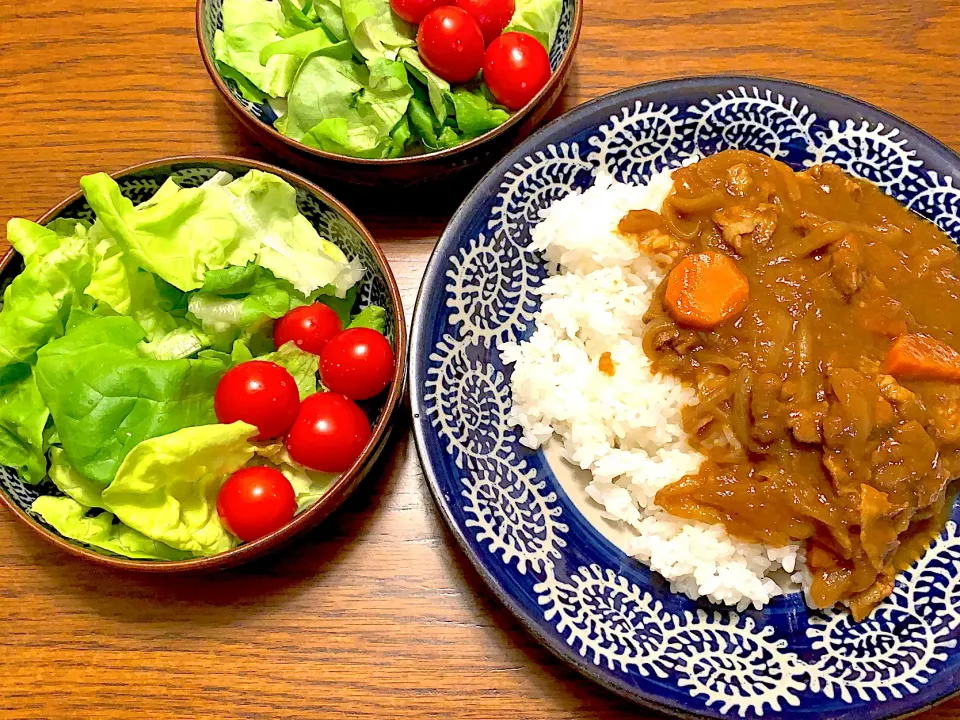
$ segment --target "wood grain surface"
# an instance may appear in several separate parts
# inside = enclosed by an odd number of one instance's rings
[[[56,552],[4,514],[0,525],[0,718],[497,718],[639,719],[653,715],[596,687],[541,648],[487,591],[439,521],[419,466],[406,417],[402,417],[385,461],[339,513],[287,551],[242,569],[208,577],[149,578],[103,571]],[[149,2],[110,0],[3,0],[0,14],[0,222],[14,216],[35,217],[75,190],[80,175],[174,154],[227,153],[272,160],[250,141],[214,91],[197,53],[192,0]],[[857,96],[905,118],[957,149],[960,143],[956,104],[960,97],[960,2],[861,0],[857,2],[778,0],[587,0],[583,36],[571,83],[555,112],[638,82],[696,73],[749,73],[807,81]],[[379,194],[350,198],[352,206],[384,245],[411,315],[423,268],[456,198],[386,208]],[[951,701],[923,716],[929,720],[960,719],[960,701]]]

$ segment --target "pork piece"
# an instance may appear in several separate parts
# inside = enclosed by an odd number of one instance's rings
[[[638,248],[643,252],[652,256],[663,256],[672,264],[685,254],[689,247],[688,243],[667,233],[657,230],[652,230],[640,235],[634,236],[634,240]]]
[[[825,163],[821,165],[815,166],[800,174],[808,176],[828,192],[839,190],[855,200],[859,200],[863,192],[862,186],[843,172],[839,167],[831,163]]]
[[[861,260],[858,243],[852,236],[846,236],[841,240],[833,245],[832,252],[832,277],[835,285],[842,295],[848,298],[855,294],[860,287],[861,279],[860,264]]]
[[[754,179],[749,167],[746,163],[738,163],[727,169],[725,186],[728,193],[735,197],[743,197],[747,195],[754,183]]]
[[[940,442],[947,445],[953,445],[960,444],[960,397],[957,397],[955,386],[951,388],[954,392],[941,396],[940,402],[933,406],[931,411],[933,416],[933,427],[935,435]]]
[[[805,443],[821,443],[823,438],[822,433],[822,422],[827,410],[827,403],[819,403],[813,408],[799,408],[791,411],[787,424],[796,440]]]
[[[772,237],[777,227],[778,213],[776,206],[766,203],[761,203],[754,207],[743,205],[735,205],[718,210],[711,215],[713,221],[721,231],[724,242],[741,255],[748,254],[752,248],[765,246]]]

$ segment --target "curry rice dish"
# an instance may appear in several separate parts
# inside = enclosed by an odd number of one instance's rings
[[[533,339],[504,350],[505,360],[515,362],[514,417],[531,446],[544,442],[544,424],[561,436],[567,458],[594,473],[587,493],[638,535],[629,551],[665,575],[680,592],[744,606],[744,598],[758,607],[775,595],[805,587],[809,604],[823,609],[842,601],[861,620],[893,589],[896,573],[917,558],[946,523],[952,499],[949,483],[960,474],[960,352],[960,253],[945,234],[872,186],[828,164],[797,172],[767,157],[747,151],[725,151],[672,173],[672,186],[662,203],[649,191],[646,205],[621,215],[606,244],[621,243],[628,258],[617,281],[646,291],[646,309],[607,347],[583,325],[553,339],[562,345],[551,359],[542,347],[556,304],[572,286],[612,267],[595,253],[592,263],[556,228],[535,232],[535,241],[554,264]],[[579,345],[596,371],[592,383],[615,382],[617,374],[642,369],[676,398],[675,383],[688,391],[678,409],[683,433],[669,449],[695,458],[650,484],[627,464],[611,470],[625,452],[662,461],[637,436],[638,427],[608,433],[608,449],[584,458],[582,427],[550,410],[543,386],[532,389],[529,374],[562,364],[563,341]],[[764,584],[764,592],[723,588],[726,559],[675,558],[690,553],[690,527],[719,534]],[[624,342],[638,347],[644,358],[617,363]],[[608,196],[629,191],[603,180]],[[682,529],[663,532],[663,521]],[[572,208],[584,197],[562,200]]]

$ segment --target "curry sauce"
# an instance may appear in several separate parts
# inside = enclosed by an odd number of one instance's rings
[[[844,600],[859,620],[892,591],[894,575],[911,554],[918,555],[947,519],[948,484],[960,474],[960,382],[960,269],[960,253],[945,234],[866,182],[849,177],[832,164],[797,172],[756,152],[726,151],[674,172],[674,189],[659,212],[632,212],[621,221],[620,231],[674,266],[647,311],[644,347],[656,371],[672,375],[695,387],[699,401],[684,410],[684,424],[693,446],[706,457],[698,472],[660,490],[655,501],[676,516],[721,524],[741,539],[775,545],[805,540],[807,564],[812,574],[811,599],[822,608]],[[685,310],[683,293],[703,280],[699,272],[727,263],[731,266],[706,303],[700,298]],[[731,303],[731,272],[745,280],[736,304]]]

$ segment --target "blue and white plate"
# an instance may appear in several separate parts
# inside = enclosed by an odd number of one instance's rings
[[[448,227],[428,267],[415,315],[411,354],[411,383],[418,449],[439,508],[466,553],[496,594],[548,648],[595,680],[625,696],[673,714],[725,718],[770,717],[782,719],[887,718],[914,713],[960,690],[960,508],[924,557],[898,580],[896,590],[863,624],[854,623],[847,612],[810,612],[798,594],[777,599],[762,611],[735,612],[671,593],[664,580],[617,549],[614,534],[596,517],[568,466],[552,455],[523,449],[508,422],[510,369],[499,360],[499,345],[531,335],[544,268],[541,258],[528,247],[540,211],[559,198],[590,186],[599,170],[626,182],[643,182],[654,172],[732,147],[761,151],[798,169],[827,160],[872,181],[960,241],[960,157],[902,120],[853,99],[804,85],[750,78],[716,77],[657,83],[630,89],[582,106],[536,134],[504,159],[469,196]]]

